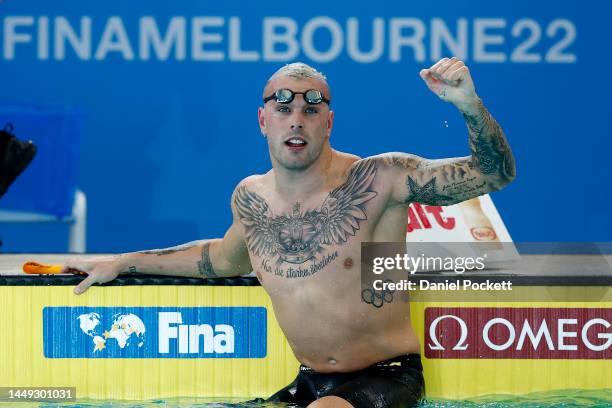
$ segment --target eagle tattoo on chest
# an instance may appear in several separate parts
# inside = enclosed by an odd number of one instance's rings
[[[318,209],[303,210],[299,203],[295,203],[290,214],[274,214],[265,200],[258,194],[243,186],[238,189],[235,199],[236,207],[241,221],[244,226],[248,247],[251,252],[260,257],[277,257],[277,263],[287,262],[291,264],[301,264],[314,258],[328,246],[343,244],[359,230],[360,222],[367,220],[366,203],[378,195],[370,189],[376,173],[376,163],[372,160],[362,160],[350,171],[346,182],[330,192]]]

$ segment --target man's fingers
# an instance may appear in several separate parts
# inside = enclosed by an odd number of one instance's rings
[[[463,65],[448,74],[447,80],[452,81],[457,81],[465,77],[463,76],[469,72],[467,66]]]
[[[437,93],[442,82],[435,77],[434,77],[430,69],[422,69],[419,73],[419,74],[426,84],[429,89],[434,92]]]
[[[431,67],[430,68],[429,70],[433,72],[437,72],[436,71],[440,66],[450,60],[448,59],[450,58],[444,58],[440,60]]]
[[[436,67],[435,73],[441,77],[443,76],[446,71],[458,61],[459,60],[455,57],[451,57],[453,58],[449,59],[438,67],[437,69]]]
[[[444,79],[446,79],[455,71],[465,65],[462,61],[457,60],[445,68],[444,72],[441,74]]]
[[[95,275],[89,275],[77,285],[74,290],[74,293],[78,295],[83,293],[93,284],[97,282]]]
[[[89,273],[93,269],[93,265],[87,262],[68,260],[63,265],[61,273],[74,273],[74,271]]]
[[[440,82],[440,78],[434,75],[433,71],[430,69],[422,69],[419,73],[419,74],[424,81],[429,84],[432,83],[438,83]]]
[[[438,97],[445,101],[454,103],[455,105],[467,103],[466,100],[473,100],[475,97],[475,89],[470,75],[470,71],[463,61],[456,57],[446,58],[441,59],[430,68],[421,70],[419,74],[425,82],[430,90],[435,93]]]

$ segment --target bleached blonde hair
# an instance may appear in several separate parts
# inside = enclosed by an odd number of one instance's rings
[[[330,94],[328,97],[331,97],[331,92],[329,85],[327,81],[327,77],[322,73],[318,71],[314,68],[302,62],[296,62],[285,65],[276,71],[268,80],[264,88],[265,89],[271,81],[275,78],[279,76],[287,76],[298,80],[302,79],[313,78],[318,80],[324,83],[327,88],[327,90]]]
[[[315,78],[327,83],[327,79],[325,75],[312,67],[304,63],[300,62],[295,62],[284,66],[279,69],[271,76],[269,80],[271,80],[275,77],[281,75],[288,76],[297,79]]]

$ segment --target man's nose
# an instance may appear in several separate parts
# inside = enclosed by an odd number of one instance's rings
[[[304,120],[302,112],[298,109],[295,109],[291,116],[291,130],[296,130],[303,129],[304,125]]]

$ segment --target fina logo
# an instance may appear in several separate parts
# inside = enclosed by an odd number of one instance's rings
[[[122,314],[114,314],[111,326],[105,329],[101,327],[101,321],[100,314],[93,312],[77,316],[80,330],[92,339],[93,347],[92,352],[95,354],[101,352],[109,347],[118,347],[123,349],[135,343],[139,348],[143,346],[146,331],[146,327],[140,317],[132,313]],[[114,343],[109,341],[114,339]]]
[[[263,307],[135,307],[113,306],[85,307],[51,306],[43,308],[43,353],[46,358],[98,358],[102,359],[125,358],[159,359],[163,358],[184,359],[205,358],[265,358],[267,354],[267,309]]]
[[[222,324],[214,325],[214,331],[212,326],[207,324],[195,324],[191,325],[183,324],[182,316],[180,312],[161,312],[158,314],[159,322],[159,354],[165,354],[170,353],[170,346],[171,340],[175,339],[178,344],[178,354],[187,354],[200,353],[200,336],[202,336],[204,341],[203,353],[229,354],[234,353],[234,328],[230,325]]]

